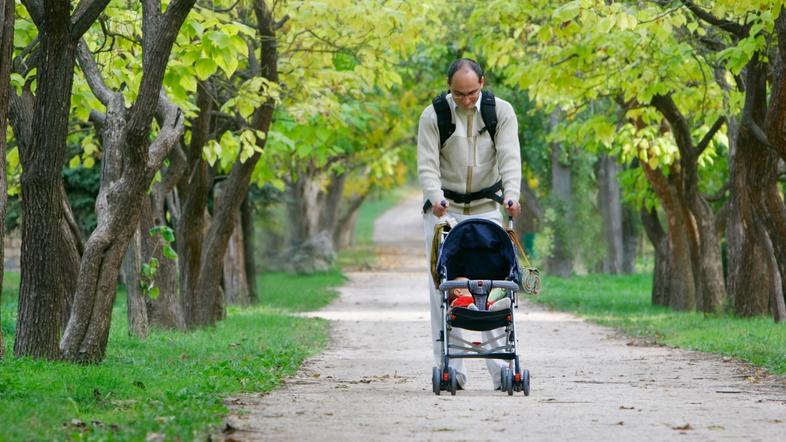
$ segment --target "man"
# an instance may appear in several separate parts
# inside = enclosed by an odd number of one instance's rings
[[[424,196],[424,232],[429,263],[434,229],[440,218],[448,215],[459,221],[469,218],[489,219],[503,226],[502,215],[497,204],[502,202],[509,216],[518,216],[522,210],[519,201],[521,170],[517,120],[511,104],[488,94],[496,114],[496,126],[488,127],[481,111],[481,101],[484,78],[482,68],[474,60],[463,58],[453,62],[448,69],[449,92],[441,102],[436,101],[424,110],[420,118],[418,134],[418,173]],[[442,326],[441,295],[429,274],[431,322],[434,359],[437,367],[441,366],[441,345],[438,341]],[[450,108],[451,120],[448,125],[454,132],[442,143],[439,118],[435,105],[444,111],[440,113],[446,117],[446,107]],[[495,389],[500,387],[500,371],[504,363],[500,360],[486,359]],[[462,389],[467,379],[463,359],[453,359],[450,365],[456,368],[458,384]],[[489,340],[493,332],[484,332],[484,340]],[[443,137],[445,123],[443,118]]]

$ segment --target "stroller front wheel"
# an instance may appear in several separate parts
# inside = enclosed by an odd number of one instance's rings
[[[449,375],[448,381],[449,383],[449,390],[451,394],[452,395],[456,395],[457,387],[458,386],[457,381],[457,376],[456,371],[454,367],[449,367],[448,371]]]
[[[437,367],[433,367],[432,374],[432,387],[433,391],[436,395],[440,395],[441,391],[441,370]]]

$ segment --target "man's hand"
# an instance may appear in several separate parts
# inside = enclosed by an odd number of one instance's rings
[[[516,217],[521,214],[522,209],[520,203],[511,199],[509,199],[506,204],[505,208],[509,216],[514,217]]]
[[[446,215],[448,210],[449,205],[447,201],[443,200],[439,203],[441,204],[433,205],[432,208],[432,212],[436,217],[440,218]]]

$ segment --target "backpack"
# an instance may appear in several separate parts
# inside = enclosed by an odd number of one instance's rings
[[[440,139],[440,149],[450,136],[454,133],[456,126],[452,121],[451,109],[446,97],[448,93],[442,93],[432,100],[432,103],[436,113]],[[483,90],[481,96],[480,113],[485,126],[480,132],[488,131],[494,144],[497,124],[496,104],[494,95],[491,92]]]

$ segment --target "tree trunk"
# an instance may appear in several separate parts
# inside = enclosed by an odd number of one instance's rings
[[[145,339],[149,333],[149,323],[146,302],[146,296],[140,285],[140,274],[142,262],[141,243],[141,235],[138,228],[134,234],[130,242],[124,258],[121,271],[127,292],[127,307],[128,329],[129,335],[141,339]]]
[[[617,180],[617,164],[615,158],[602,154],[599,160],[597,168],[598,172],[597,178],[598,184],[598,202],[603,222],[603,231],[605,239],[606,251],[603,263],[603,272],[609,274],[622,274],[623,260],[623,227],[621,194],[619,184]]]
[[[292,246],[296,246],[310,239],[321,231],[319,223],[320,219],[321,208],[318,202],[320,194],[320,181],[318,177],[314,176],[312,170],[302,172],[298,177],[297,180],[288,184],[290,197],[288,201],[289,213],[289,220],[292,225],[290,243]]]
[[[256,274],[257,276],[255,249],[256,249],[254,220],[253,211],[253,206],[250,200],[252,194],[247,191],[241,210],[241,222],[243,237],[243,249],[246,279],[246,284],[248,288],[249,303],[254,304],[259,304],[259,295],[257,289]]]
[[[143,202],[152,179],[184,132],[184,127],[180,110],[169,102],[161,91],[165,69],[175,39],[182,23],[194,4],[194,0],[175,0],[168,5],[165,13],[161,12],[159,3],[150,0],[143,2],[143,43],[142,78],[136,100],[129,110],[124,107],[122,95],[109,89],[104,83],[86,47],[80,48],[80,64],[91,88],[108,109],[103,140],[105,157],[122,158],[122,168],[118,169],[115,161],[110,161],[102,176],[102,184],[96,203],[98,225],[87,241],[80,269],[74,307],[60,345],[65,357],[71,361],[95,363],[101,361],[105,354],[119,269],[128,244],[139,223],[139,208]],[[149,141],[152,119],[159,116],[161,130],[153,142]]]
[[[227,305],[236,305],[247,306],[250,302],[247,281],[247,276],[245,272],[244,239],[240,213],[239,211],[232,216],[231,222],[235,226],[228,241],[228,245],[223,260],[223,290]],[[216,198],[222,198],[225,191],[224,186],[225,183],[219,183],[216,187]]]
[[[24,147],[20,142],[20,159],[23,169],[21,182],[23,206],[21,264],[23,270],[21,277],[18,318],[14,352],[19,357],[26,356],[55,359],[60,357],[58,342],[62,325],[60,309],[67,297],[67,287],[73,274],[62,274],[59,262],[68,248],[61,229],[63,216],[61,193],[62,179],[60,174],[65,154],[74,66],[75,44],[70,37],[71,20],[68,2],[55,2],[42,11],[39,33],[41,59],[47,61],[37,66],[37,89],[30,130],[31,135],[30,144]]]
[[[326,230],[332,234],[334,238],[337,229],[342,208],[343,194],[347,177],[347,172],[332,175],[326,191],[321,199],[321,212],[319,218],[318,225],[320,230]]]
[[[661,225],[656,209],[648,210],[642,209],[640,213],[643,227],[647,235],[655,250],[655,257],[651,301],[653,305],[668,306],[672,291],[671,284],[672,272],[670,266],[670,254],[668,236]]]
[[[573,214],[572,205],[571,172],[570,167],[563,164],[561,159],[563,154],[562,146],[557,143],[552,143],[551,158],[552,186],[552,202],[556,217],[554,227],[554,239],[552,253],[546,264],[548,273],[558,276],[565,277],[571,276],[573,272],[573,257],[569,241],[569,231],[572,227]],[[555,127],[558,123],[559,114],[556,110],[551,116],[551,126]]]
[[[0,239],[4,238],[5,226],[5,220],[7,209],[7,185],[6,162],[6,147],[7,119],[9,103],[10,85],[11,58],[13,46],[13,39],[15,4],[15,0],[5,0],[0,3]],[[2,331],[2,325],[0,320],[0,359],[4,358],[5,348]],[[2,309],[2,286],[4,278],[4,269],[0,266],[0,310]],[[0,247],[0,263],[4,263],[4,250]],[[3,314],[0,312],[0,319]]]
[[[695,237],[692,228],[692,221],[684,204],[679,197],[675,184],[679,179],[680,172],[677,164],[673,167],[667,180],[660,170],[653,170],[646,163],[642,163],[642,167],[653,188],[661,201],[667,218],[667,231],[668,249],[670,253],[669,260],[670,283],[668,289],[667,305],[676,310],[694,310],[696,306],[696,289],[694,269],[691,253],[691,237]]]
[[[214,324],[224,314],[223,295],[221,288],[221,263],[228,246],[229,238],[234,228],[233,217],[237,214],[249,188],[251,175],[260,157],[260,153],[264,148],[267,137],[257,139],[258,151],[244,162],[237,160],[227,178],[226,189],[222,197],[214,200],[212,221],[202,246],[202,253],[198,256],[199,268],[195,285],[189,289],[192,298],[200,297],[196,300],[204,306],[205,316],[194,316],[188,326]],[[255,0],[254,4],[260,48],[260,75],[272,82],[278,82],[276,41],[275,30],[276,25],[271,12],[264,0]],[[273,117],[274,102],[270,99],[255,110],[251,126],[255,129],[267,134]]]
[[[635,266],[639,241],[640,223],[636,216],[636,212],[623,204],[622,211],[622,233],[623,247],[622,274],[631,274],[635,273]]]

